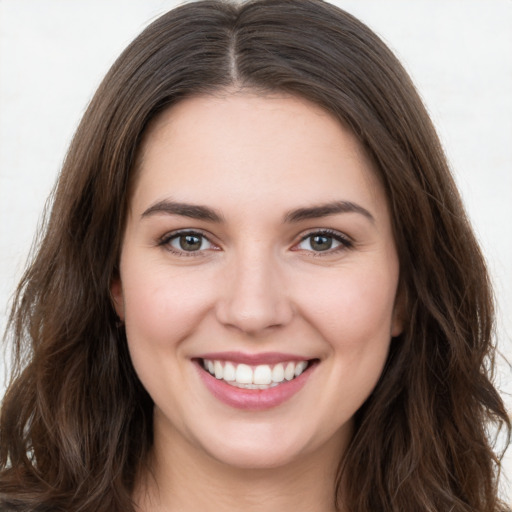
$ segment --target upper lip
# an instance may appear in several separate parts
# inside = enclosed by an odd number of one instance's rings
[[[313,358],[300,355],[287,353],[273,352],[253,353],[255,354],[233,351],[223,352],[207,353],[197,356],[197,359],[202,359],[224,361],[228,361],[240,364],[240,363],[250,365],[275,364],[293,361],[307,361]]]

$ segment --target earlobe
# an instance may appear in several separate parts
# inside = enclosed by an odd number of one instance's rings
[[[124,322],[124,303],[122,285],[121,280],[118,276],[112,279],[110,290],[110,294],[113,306],[120,320]]]
[[[391,337],[396,337],[400,335],[403,331],[403,322],[402,315],[398,313],[396,307],[395,310],[393,314],[393,319],[391,329]]]
[[[406,301],[406,294],[403,285],[400,285],[396,297],[393,311],[393,315],[391,325],[391,337],[396,337],[403,333],[405,321]]]

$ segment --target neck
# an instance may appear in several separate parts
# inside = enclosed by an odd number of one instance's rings
[[[155,431],[155,442],[146,473],[142,474],[134,496],[140,512],[195,512],[199,510],[214,510],[218,512],[260,512],[263,505],[265,512],[280,512],[287,510],[298,512],[335,512],[335,482],[340,456],[347,444],[337,436],[321,448],[278,467],[254,468],[234,467],[216,459],[189,443],[173,442],[172,436],[159,436]]]

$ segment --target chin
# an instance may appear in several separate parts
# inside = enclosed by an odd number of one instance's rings
[[[301,448],[284,447],[280,447],[277,442],[274,446],[263,446],[257,443],[245,443],[245,445],[230,446],[224,450],[214,449],[209,451],[210,455],[219,463],[234,468],[242,470],[256,470],[275,469],[287,466],[302,458],[303,454]]]
[[[340,459],[344,448],[352,432],[351,424],[333,433],[316,429],[312,429],[298,421],[297,426],[302,428],[293,433],[289,422],[277,425],[273,422],[258,424],[253,424],[246,428],[239,426],[219,430],[225,433],[221,436],[208,434],[201,439],[196,439],[196,443],[202,445],[201,449],[218,463],[235,468],[244,470],[275,469],[288,466],[300,462],[302,467],[303,463],[318,456]]]

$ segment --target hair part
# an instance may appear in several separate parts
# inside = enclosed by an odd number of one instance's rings
[[[388,198],[401,269],[400,286],[404,301],[405,331],[393,341],[386,367],[375,390],[356,415],[356,434],[340,463],[335,500],[339,507],[352,512],[393,511],[499,512],[507,509],[497,498],[499,462],[486,431],[490,423],[511,430],[504,406],[489,377],[493,358],[493,297],[484,261],[469,224],[432,123],[405,70],[378,37],[354,17],[320,0],[259,0],[238,4],[211,0],[182,5],[156,20],[124,51],[104,79],[87,110],[71,144],[58,183],[44,237],[17,290],[9,325],[17,362],[2,407],[0,423],[0,503],[9,510],[124,511],[134,511],[131,496],[139,470],[147,461],[152,445],[152,401],[138,379],[131,363],[123,328],[119,326],[108,290],[118,271],[119,254],[138,151],[147,126],[163,111],[186,97],[232,89],[291,94],[312,101],[334,115],[355,134],[372,161]]]

